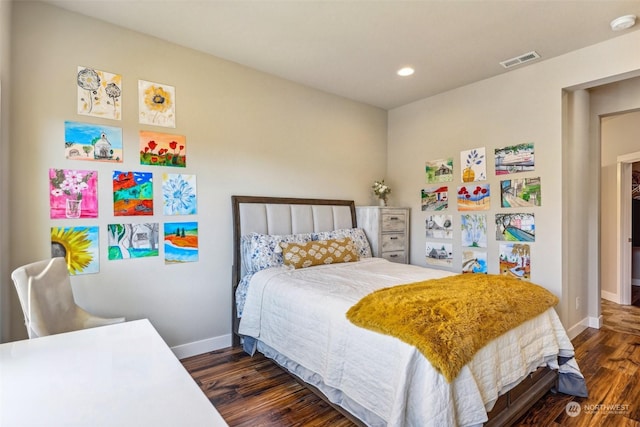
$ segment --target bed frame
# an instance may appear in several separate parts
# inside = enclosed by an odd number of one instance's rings
[[[233,233],[232,310],[232,345],[239,346],[241,337],[238,333],[239,320],[237,316],[235,294],[238,283],[243,274],[240,244],[241,236],[253,232],[268,234],[294,234],[325,231],[343,228],[353,228],[357,226],[354,202],[349,200],[339,200],[245,196],[232,196]],[[484,426],[507,426],[512,424],[525,414],[528,409],[550,390],[556,386],[558,373],[545,367],[533,372],[514,388],[499,398],[489,416],[489,420]],[[303,383],[330,405],[359,425],[364,425],[340,407],[332,403],[319,391],[314,387]]]

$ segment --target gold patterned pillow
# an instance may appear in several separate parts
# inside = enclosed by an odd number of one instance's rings
[[[280,245],[283,251],[283,260],[285,265],[290,265],[297,269],[318,265],[350,262],[359,260],[357,249],[351,238],[341,238],[337,239],[313,241],[304,243],[286,242],[281,242]]]

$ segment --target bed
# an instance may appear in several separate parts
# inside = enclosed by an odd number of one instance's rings
[[[345,313],[365,296],[378,289],[429,279],[443,278],[454,275],[445,271],[395,263],[371,257],[366,236],[357,226],[353,201],[338,200],[232,196],[232,206],[234,226],[233,305],[233,345],[243,345],[248,353],[259,351],[285,368],[331,404],[360,425],[378,426],[507,425],[515,421],[546,392],[553,389],[576,395],[587,395],[583,377],[573,357],[573,347],[553,308],[549,309],[489,342],[449,381],[431,364],[417,348],[394,337],[357,326],[347,319]],[[280,242],[297,243],[349,237],[359,261],[295,268],[282,265]]]

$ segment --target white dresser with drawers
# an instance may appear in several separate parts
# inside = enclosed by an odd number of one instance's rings
[[[409,208],[368,206],[357,206],[356,209],[358,227],[364,229],[370,243],[374,257],[381,257],[393,262],[409,264]]]

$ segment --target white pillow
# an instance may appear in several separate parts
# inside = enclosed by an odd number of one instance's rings
[[[367,258],[372,257],[372,253],[370,244],[363,229],[359,228],[352,228],[350,229],[341,229],[330,231],[313,233],[313,240],[327,240],[343,238],[351,238],[355,245],[358,254],[360,258]]]

